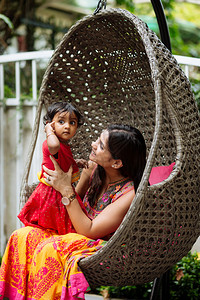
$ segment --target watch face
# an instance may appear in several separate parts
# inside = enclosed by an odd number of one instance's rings
[[[70,200],[66,197],[63,197],[62,199],[62,203],[65,205],[69,205],[70,204]]]

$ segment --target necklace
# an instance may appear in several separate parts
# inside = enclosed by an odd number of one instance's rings
[[[124,178],[126,177],[123,177],[119,179],[108,183],[108,185],[118,183],[116,182],[120,182],[127,179],[129,177]]]
[[[113,181],[107,184],[109,185],[105,186],[104,187],[101,191],[96,200],[94,208],[98,202],[102,197],[105,193],[105,196],[111,188],[112,191],[113,187],[114,186],[118,183],[120,184],[122,182],[129,179],[127,178],[129,177],[121,177],[120,179]]]

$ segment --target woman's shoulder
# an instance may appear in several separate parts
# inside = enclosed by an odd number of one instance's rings
[[[132,191],[133,195],[135,193],[134,184],[134,182],[128,178],[123,181],[117,186],[115,188],[111,196],[112,200],[112,202],[116,201],[118,199],[123,196]]]
[[[122,189],[126,189],[129,188],[134,189],[134,184],[133,180],[127,179],[126,181],[125,179],[124,185],[123,183]]]
[[[134,184],[133,180],[132,180],[128,178],[125,178],[120,181],[113,184],[112,185],[114,186],[115,190],[123,191],[124,190],[129,189],[127,188],[134,189]]]

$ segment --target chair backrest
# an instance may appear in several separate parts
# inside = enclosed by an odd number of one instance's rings
[[[135,197],[129,210],[118,230],[103,248],[91,257],[81,260],[80,265],[91,286],[106,285],[128,285],[148,282],[161,275],[189,251],[199,234],[199,205],[200,131],[200,120],[191,89],[189,81],[170,52],[152,31],[138,18],[125,10],[117,9],[107,9],[97,14],[85,17],[74,25],[64,37],[52,56],[45,74],[40,92],[38,111],[39,115],[43,104],[47,107],[51,103],[60,100],[70,101],[78,107],[85,115],[85,122],[71,144],[74,155],[87,158],[91,143],[109,123],[128,123],[140,129],[144,136],[147,144],[148,154],[147,163],[144,174]],[[174,169],[168,178],[162,182],[148,187],[149,176],[153,166],[168,165],[175,162]],[[32,155],[31,150],[22,187],[22,199],[27,187],[27,179]],[[39,118],[37,118],[33,136],[33,145],[37,134]]]

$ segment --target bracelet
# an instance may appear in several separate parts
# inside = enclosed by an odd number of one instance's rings
[[[55,135],[54,132],[51,132],[47,134],[46,137],[47,138],[51,135]]]

